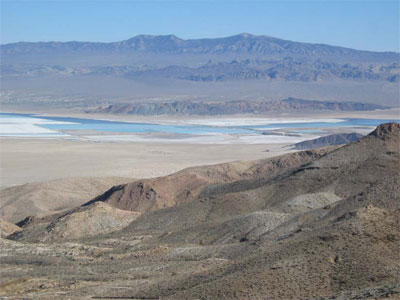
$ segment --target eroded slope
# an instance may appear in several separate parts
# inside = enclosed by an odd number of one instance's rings
[[[11,236],[14,240],[0,240],[3,254],[0,258],[0,296],[21,296],[38,299],[73,298],[176,299],[365,299],[395,298],[400,296],[400,173],[400,124],[383,124],[367,137],[342,147],[325,150],[302,152],[256,162],[227,164],[209,167],[191,168],[167,177],[143,181],[160,195],[150,202],[134,188],[138,182],[124,186],[118,191],[112,190],[99,201],[57,216],[52,216],[28,222],[21,232]],[[79,231],[86,237],[75,239],[75,244],[64,243],[75,231],[67,231],[70,225],[98,219],[102,225],[111,217],[120,223],[124,214],[135,214],[130,221],[109,231],[97,231],[90,237],[86,231]],[[188,184],[199,183],[191,197],[181,198],[179,192]],[[144,211],[139,217],[136,212],[118,210],[109,205],[118,206],[120,196],[127,210],[140,208]],[[105,207],[107,213],[103,215],[96,209]],[[66,248],[65,252],[60,251],[60,242]],[[44,244],[36,244],[43,237]],[[161,208],[165,202],[169,207]]]

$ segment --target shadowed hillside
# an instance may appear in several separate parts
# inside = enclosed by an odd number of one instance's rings
[[[98,194],[105,191],[116,184],[128,182],[133,179],[115,177],[104,178],[74,178],[62,179],[44,182],[38,182],[15,186],[4,189],[0,191],[0,218],[16,223],[32,215],[41,216],[52,214],[71,209],[86,202]]]
[[[203,195],[219,184],[234,182],[241,180],[258,180],[272,177],[308,162],[325,154],[330,148],[313,152],[309,151],[290,154],[268,159],[246,162],[236,162],[204,167],[194,167],[186,169],[168,176],[152,179],[142,180],[128,184],[116,186],[87,203],[86,205],[99,201],[103,201],[121,209],[132,210],[141,212],[168,207],[187,202],[191,202],[196,198]]]
[[[310,140],[305,141],[294,144],[293,147],[298,150],[311,149],[330,146],[347,144],[347,143],[359,140],[363,137],[363,135],[356,133],[342,133],[340,134],[335,134],[321,137],[316,139]]]

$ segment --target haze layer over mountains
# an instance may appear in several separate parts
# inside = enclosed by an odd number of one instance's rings
[[[24,42],[1,45],[2,102],[8,105],[33,102],[69,106],[91,106],[113,103],[128,103],[134,101],[150,101],[211,100],[216,101],[250,99],[280,100],[289,97],[298,97],[321,100],[355,101],[394,106],[398,105],[400,53],[363,51],[326,45],[295,42],[264,36],[255,36],[248,33],[224,38],[184,40],[173,35],[161,36],[140,35],[124,41],[109,43],[77,42],[51,42],[29,43]]]

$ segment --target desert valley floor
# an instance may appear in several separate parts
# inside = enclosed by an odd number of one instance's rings
[[[377,116],[381,125],[326,126],[326,120],[316,122],[323,127],[277,128],[260,129],[273,132],[238,132],[234,125],[244,121],[236,118],[212,124],[226,136],[242,139],[240,143],[185,139],[170,144],[164,135],[161,140],[139,141],[125,138],[117,140],[87,139],[87,135],[103,138],[104,131],[60,129],[61,136],[35,136],[39,132],[30,129],[46,131],[32,123],[22,126],[18,118],[7,122],[8,126],[25,132],[1,137],[0,244],[0,298],[5,299],[368,299],[396,299],[400,294],[399,170],[400,166],[400,129],[394,114]],[[340,131],[361,133],[364,137],[348,144],[302,151],[293,149],[293,143]],[[175,126],[188,121],[171,122],[167,126]],[[118,135],[125,137],[137,134],[127,132]],[[270,142],[283,137],[284,143]],[[203,125],[204,121],[196,120],[196,126]],[[332,115],[329,120],[341,119]]]
[[[317,114],[311,119],[305,114],[257,117],[246,116],[195,118],[158,117],[69,114],[54,112],[45,114],[51,119],[30,118],[28,114],[11,118],[5,118],[0,115],[0,157],[1,161],[0,172],[0,188],[50,180],[81,177],[116,177],[140,179],[167,175],[190,166],[206,165],[241,160],[248,160],[265,158],[293,152],[291,144],[329,134],[341,132],[357,132],[364,135],[369,133],[380,123],[399,119],[399,109],[385,111]],[[125,122],[123,127],[111,123],[111,129],[102,124],[104,119],[109,121],[163,124],[159,132],[138,132],[136,127],[127,132]],[[97,129],[71,129],[67,127],[62,129],[56,127],[66,123],[66,120],[85,120],[89,118],[100,120],[100,124],[82,124]],[[363,120],[377,120],[367,126],[357,125],[333,126],[342,119]],[[287,126],[300,121],[299,128],[281,127],[285,121]],[[189,133],[179,134],[181,126]],[[245,128],[249,125],[255,127],[251,132]],[[41,127],[47,121],[49,128]],[[165,127],[172,132],[162,132]],[[54,120],[53,116],[62,116]]]

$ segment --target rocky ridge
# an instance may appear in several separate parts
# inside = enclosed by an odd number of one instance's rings
[[[294,144],[293,147],[298,150],[311,149],[330,146],[341,145],[361,139],[363,135],[356,133],[343,133],[339,134],[334,134],[326,136],[321,137],[316,139],[310,140],[305,141]]]
[[[292,97],[278,101],[247,101],[243,100],[239,101],[215,102],[197,102],[191,101],[147,103],[125,104],[113,104],[106,106],[102,106],[95,109],[86,110],[87,113],[102,113],[121,114],[144,115],[223,115],[246,114],[263,114],[271,112],[290,112],[313,111],[370,111],[380,109],[386,109],[387,107],[376,104],[369,104],[356,102],[323,101],[300,99]]]

